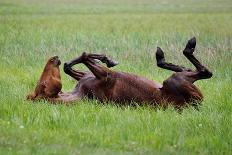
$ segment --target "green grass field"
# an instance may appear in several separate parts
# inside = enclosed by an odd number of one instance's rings
[[[0,119],[0,154],[113,154],[232,154],[232,35],[232,0],[226,0],[179,0],[175,1],[169,0],[121,0],[117,1],[109,0],[81,0],[75,1],[55,0],[51,1],[47,0],[40,1],[32,0],[0,0]],[[59,55],[63,63],[79,55],[84,51],[102,53],[106,54],[121,63],[114,70],[129,72],[155,80],[161,83],[173,73],[156,67],[154,54],[158,45],[165,51],[167,61],[194,68],[181,53],[187,40],[193,36],[197,36],[197,49],[195,54],[201,62],[211,69],[214,75],[212,79],[199,81],[195,83],[202,91],[205,97],[199,111],[189,108],[184,109],[181,115],[171,107],[164,111],[147,107],[118,107],[112,104],[100,104],[94,100],[83,100],[72,106],[52,105],[46,102],[32,103],[24,100],[26,95],[33,90],[47,60],[50,56]],[[63,91],[71,91],[77,83],[62,72]],[[76,67],[87,70],[82,64]]]

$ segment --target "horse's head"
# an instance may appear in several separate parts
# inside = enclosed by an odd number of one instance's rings
[[[60,67],[58,66],[62,63],[61,62],[58,56],[54,56],[50,58],[49,59],[47,63],[47,65],[56,67]]]

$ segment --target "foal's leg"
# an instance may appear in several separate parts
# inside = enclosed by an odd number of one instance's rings
[[[196,67],[197,71],[194,73],[195,81],[201,79],[205,79],[210,78],[212,77],[212,73],[204,66],[199,62],[193,54],[194,50],[195,50],[196,42],[196,38],[194,37],[190,39],[186,45],[185,49],[184,49],[183,53],[192,64]]]
[[[164,54],[161,48],[159,47],[157,47],[156,57],[157,65],[158,67],[169,70],[177,72],[187,71],[191,71],[191,69],[186,68],[182,66],[174,65],[175,64],[165,62]]]

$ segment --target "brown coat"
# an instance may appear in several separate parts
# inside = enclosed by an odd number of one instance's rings
[[[47,62],[45,66],[41,76],[37,83],[36,87],[33,93],[29,94],[27,97],[28,100],[34,100],[42,98],[50,98],[57,97],[58,94],[61,90],[62,86],[60,74],[59,66],[61,62],[60,61],[57,55],[53,57],[51,57]]]

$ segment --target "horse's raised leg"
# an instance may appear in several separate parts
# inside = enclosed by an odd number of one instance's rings
[[[116,66],[118,63],[118,62],[113,60],[102,54],[88,54],[88,58],[97,59],[101,61],[101,62],[106,64],[108,68]],[[66,62],[67,66],[71,66],[71,67],[76,64],[81,63],[83,62],[83,58],[85,57],[83,57],[86,53],[87,52],[83,52],[83,54],[79,57],[76,58],[72,60],[68,63],[67,64]]]
[[[207,79],[212,77],[212,73],[204,66],[199,62],[193,54],[194,50],[195,50],[196,42],[196,38],[194,37],[190,39],[186,45],[185,49],[184,49],[183,53],[191,63],[195,66],[197,70],[194,74],[193,78],[194,78],[193,80],[195,81],[201,79]]]
[[[103,79],[108,80],[110,76],[110,74],[114,71],[112,71],[106,67],[103,66],[98,64],[94,59],[98,59],[99,57],[95,55],[97,54],[90,54],[82,53],[86,56],[83,57],[85,57],[85,61],[83,61],[83,62],[95,76],[95,77],[99,79]]]
[[[105,71],[106,70],[108,70],[102,66],[98,65],[94,59],[100,60],[102,62],[106,64],[109,68],[114,66],[118,64],[119,63],[111,59],[104,55],[100,54],[86,54],[85,51],[82,55],[74,59],[69,62],[64,64],[64,72],[69,75],[75,79],[79,81],[86,73],[81,71],[72,69],[72,66],[79,63],[86,63],[87,67],[88,67],[92,68],[90,70],[94,72],[96,71],[96,69],[100,67],[101,69],[97,71],[103,71],[102,70],[103,67]],[[97,75],[97,76],[95,74],[96,74],[100,73],[98,72],[93,75],[95,75],[97,77],[99,78],[102,76]],[[94,68],[91,67],[95,66],[94,67]]]
[[[115,61],[102,54],[89,54],[89,58],[96,59],[100,60],[101,62],[106,64],[108,68],[109,67],[110,69],[110,67],[114,67],[114,66],[118,65],[118,62]]]
[[[65,63],[64,66],[64,72],[72,77],[78,81],[82,78],[83,78],[83,77],[86,73],[81,71],[72,69],[70,64]]]
[[[83,78],[86,73],[81,71],[72,69],[72,68],[65,63],[64,66],[64,72],[72,77],[78,81],[82,78]]]
[[[186,68],[182,66],[174,65],[175,64],[165,62],[164,54],[161,48],[159,47],[157,47],[156,57],[157,65],[158,67],[169,70],[177,72],[187,71],[191,71],[191,69]]]
[[[74,59],[69,62],[64,64],[64,71],[68,74],[70,75],[71,69],[72,66],[76,64],[81,63],[85,64],[89,69],[95,76],[95,77],[100,79],[105,78],[107,78],[112,71],[110,70],[106,67],[100,65],[93,59],[99,59],[101,61],[105,61],[106,58],[108,65],[113,66],[117,64],[105,56],[104,55],[92,54],[88,54],[84,52],[81,56]],[[76,73],[72,72],[71,75],[72,77],[76,77],[73,75],[80,77],[78,71],[78,76]]]

